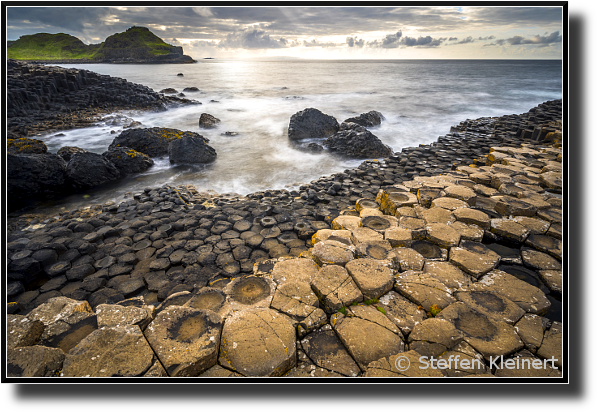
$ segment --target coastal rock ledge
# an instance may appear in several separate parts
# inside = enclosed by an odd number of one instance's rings
[[[358,167],[300,186],[298,190],[272,190],[246,195],[199,193],[192,185],[151,187],[120,200],[64,213],[11,230],[7,236],[7,376],[14,377],[80,377],[229,377],[233,383],[250,376],[321,377],[562,377],[563,360],[562,291],[563,270],[562,225],[562,149],[559,141],[545,142],[561,132],[561,101],[546,102],[526,114],[466,121],[432,145],[409,148],[379,161],[365,161]],[[556,129],[548,139],[517,132],[517,125],[532,122]],[[422,357],[438,361],[427,369],[419,369]]]

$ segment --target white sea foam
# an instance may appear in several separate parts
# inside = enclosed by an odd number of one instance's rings
[[[172,108],[165,112],[123,113],[127,117],[142,123],[143,127],[166,127],[197,132],[208,138],[219,155],[214,163],[206,166],[171,165],[166,157],[155,159],[155,165],[146,172],[99,189],[90,190],[86,199],[79,195],[70,197],[52,206],[72,208],[92,202],[104,202],[127,191],[136,191],[165,184],[193,184],[200,190],[245,194],[259,190],[281,188],[291,183],[306,182],[359,165],[361,160],[342,160],[324,153],[314,154],[299,150],[286,138],[289,119],[296,111],[313,107],[333,116],[340,122],[352,116],[372,110],[380,111],[386,119],[381,125],[370,130],[396,152],[405,147],[431,143],[448,132],[450,127],[465,119],[525,112],[544,101],[561,97],[561,63],[541,61],[294,61],[231,61],[211,60],[188,65],[116,65],[98,64],[74,66],[149,86],[157,91],[171,86],[180,92],[186,87],[196,86],[201,92],[185,92],[186,97],[200,101],[202,105]],[[42,137],[51,153],[63,146],[76,146],[101,154],[124,128],[110,124],[63,132],[65,136],[47,135]],[[200,130],[197,120],[203,111],[222,120],[216,129]],[[237,132],[236,136],[221,135],[228,131]]]

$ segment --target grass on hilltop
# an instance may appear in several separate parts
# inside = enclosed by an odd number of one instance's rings
[[[161,55],[171,53],[172,46],[166,43],[146,28],[134,26],[122,33],[118,33],[110,36],[103,43],[87,45],[76,37],[63,33],[54,34],[44,33],[23,36],[7,47],[7,58],[19,60],[41,60],[82,59],[92,60],[105,58],[105,53],[110,49],[130,49],[147,48],[150,55]]]

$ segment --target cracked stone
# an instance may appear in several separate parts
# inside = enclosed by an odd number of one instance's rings
[[[228,369],[233,370],[245,376],[280,376],[296,365],[296,339],[295,330],[289,318],[271,309],[249,309],[233,314],[224,323],[220,345],[219,364]]]
[[[365,371],[370,363],[379,359],[393,355],[404,351],[404,343],[401,336],[386,328],[376,323],[358,316],[347,317],[337,312],[336,318],[331,318],[331,324],[344,345],[358,365],[361,370]],[[379,312],[374,309],[373,312]]]
[[[442,309],[456,301],[451,295],[451,290],[448,288],[437,279],[425,273],[409,272],[400,273],[396,278],[394,289],[411,301],[419,305],[427,312],[434,305]]]
[[[360,369],[344,347],[330,325],[325,325],[324,327],[306,336],[301,342],[301,346],[311,360],[318,366],[325,369],[336,372],[345,376],[353,377],[357,376],[361,373]]]
[[[347,263],[345,267],[351,277],[366,299],[371,299],[378,298],[392,289],[394,280],[393,277],[393,270],[376,260],[372,259],[355,259]]]
[[[362,293],[358,288],[354,281],[345,268],[334,265],[328,265],[320,269],[319,274],[311,281],[311,286],[314,291],[327,312],[332,313],[343,307],[355,302],[360,302],[364,299]]]
[[[410,349],[415,351],[422,355],[429,357],[437,357],[451,349],[462,340],[463,334],[451,323],[442,319],[430,318],[416,324],[408,339]]]
[[[451,247],[449,255],[449,261],[456,266],[468,274],[477,278],[495,268],[499,262],[501,257],[492,250],[480,243],[469,241],[462,241],[459,247]]]
[[[400,329],[402,333],[406,336],[410,333],[416,324],[426,319],[426,312],[421,309],[416,305],[406,299],[398,293],[394,291],[390,291],[379,299],[378,305],[384,309],[387,317]]]

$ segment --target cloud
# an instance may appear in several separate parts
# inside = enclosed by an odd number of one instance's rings
[[[213,14],[209,7],[192,7],[192,10],[197,14],[203,17],[213,17]]]
[[[451,37],[447,40],[452,41],[456,41],[459,39],[456,37]]]
[[[272,38],[264,30],[256,29],[246,29],[242,31],[228,34],[225,39],[219,43],[219,47],[224,48],[262,49],[284,48],[288,46],[287,40],[282,37],[278,39]]]
[[[465,38],[458,42],[456,43],[458,44],[462,44],[473,43],[475,41],[472,36],[469,36]]]
[[[406,37],[402,40],[402,44],[409,47],[417,46],[422,47],[437,47],[441,45],[442,41],[441,39],[435,39],[430,36],[420,37],[416,38]]]
[[[494,35],[490,35],[490,36],[483,37],[479,37],[478,40],[492,40],[496,38]]]
[[[523,36],[517,35],[507,39],[499,39],[492,43],[483,45],[486,46],[494,46],[498,45],[501,46],[507,43],[511,46],[518,45],[529,45],[527,44],[542,46],[540,47],[546,46],[553,43],[558,43],[562,42],[562,37],[559,33],[559,31],[556,31],[546,36],[535,35],[528,39]]]
[[[365,42],[363,39],[359,39],[356,37],[347,37],[346,39],[346,43],[347,43],[349,47],[354,47],[354,46],[359,48],[363,47]]]
[[[527,39],[522,36],[515,36],[511,38],[507,39],[507,41],[510,45],[529,44],[544,44],[557,43],[562,41],[562,37],[559,33],[559,31],[556,31],[547,36],[543,36],[537,35],[529,39]]]
[[[430,36],[418,37],[418,38],[406,36],[402,36],[402,31],[395,32],[397,33],[386,35],[382,40],[375,40],[367,43],[368,47],[379,48],[387,48],[410,47],[436,47],[441,45],[447,38],[439,38],[435,39]]]
[[[342,45],[332,42],[319,42],[318,40],[314,39],[312,41],[308,41],[304,40],[301,44],[305,47],[334,47]]]

